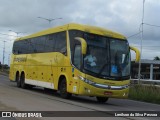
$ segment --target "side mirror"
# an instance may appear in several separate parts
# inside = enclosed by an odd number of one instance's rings
[[[134,51],[136,53],[136,57],[135,62],[139,62],[140,58],[140,51],[136,48],[132,46],[130,46],[130,49]]]
[[[80,37],[75,37],[75,39],[79,41],[80,43],[81,41],[82,53],[84,55],[85,55],[87,51],[87,44],[86,40]]]

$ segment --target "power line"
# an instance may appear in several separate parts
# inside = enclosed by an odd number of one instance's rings
[[[138,35],[142,33],[142,30],[140,30],[143,24],[144,25],[151,26],[152,27],[156,27],[160,28],[160,26],[158,25],[151,24],[147,23],[141,23],[139,28],[139,32],[129,36],[126,38],[130,38]]]
[[[141,31],[139,32],[134,34],[127,37],[128,38],[130,38],[138,35],[142,32]]]
[[[144,23],[142,24],[154,27],[160,27],[159,25],[155,25],[147,23]]]

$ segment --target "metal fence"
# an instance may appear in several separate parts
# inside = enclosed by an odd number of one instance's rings
[[[142,84],[147,84],[154,85],[158,85],[159,87],[160,83],[160,80],[156,80],[144,79],[139,79],[141,80],[137,79],[131,79],[131,84],[138,84],[140,82]]]

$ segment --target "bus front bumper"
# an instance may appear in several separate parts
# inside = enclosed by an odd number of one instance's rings
[[[111,86],[102,84],[92,83],[88,81],[86,82],[87,81],[82,81],[80,82],[79,93],[80,95],[91,96],[107,97],[114,98],[128,98],[129,89],[129,85],[127,84],[116,86]]]

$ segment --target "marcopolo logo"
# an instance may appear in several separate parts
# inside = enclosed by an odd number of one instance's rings
[[[26,62],[27,59],[24,57],[17,57],[19,58],[14,58],[14,62]]]

